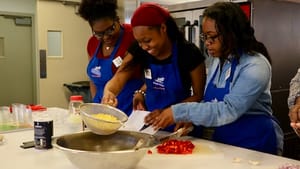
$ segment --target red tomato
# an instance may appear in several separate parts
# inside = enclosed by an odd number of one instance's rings
[[[161,144],[157,146],[157,149],[158,153],[167,154],[191,154],[195,146],[194,145],[191,141],[187,140],[186,141],[182,140],[175,140],[174,139],[166,141]]]

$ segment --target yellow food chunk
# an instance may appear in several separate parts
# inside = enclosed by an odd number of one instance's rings
[[[119,129],[121,127],[122,123],[118,120],[116,116],[108,114],[103,113],[99,113],[97,114],[93,114],[90,116],[94,118],[90,118],[83,116],[83,119],[88,128],[94,132],[101,135],[105,135],[113,133]]]
[[[107,121],[112,122],[117,122],[120,120],[116,119],[118,118],[114,116],[109,114],[99,113],[98,114],[94,114],[92,115],[93,117],[98,119]]]

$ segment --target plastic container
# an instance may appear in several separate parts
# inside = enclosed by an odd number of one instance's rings
[[[79,106],[84,103],[83,100],[83,96],[79,95],[72,95],[74,96],[70,96],[69,109],[68,108],[69,112],[66,122],[66,124],[68,128],[68,132],[71,133],[82,131],[83,129],[82,119],[81,119]]]
[[[72,95],[71,97],[70,95],[69,109],[69,113],[72,114],[80,114],[80,111],[79,106],[84,103],[83,100],[83,96],[79,95]]]

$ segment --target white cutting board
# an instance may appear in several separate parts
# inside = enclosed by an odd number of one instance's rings
[[[208,143],[199,141],[191,140],[195,147],[192,154],[162,154],[157,152],[157,146],[153,147],[154,148],[149,149],[152,153],[153,154],[149,153],[147,154],[147,158],[161,158],[163,157],[164,159],[168,158],[172,159],[181,158],[204,158],[223,158],[224,156],[221,150],[217,149],[215,145],[211,143]],[[185,139],[185,137],[180,138],[183,139]]]

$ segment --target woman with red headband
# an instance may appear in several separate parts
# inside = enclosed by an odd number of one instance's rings
[[[91,94],[95,103],[100,103],[103,94],[103,90],[106,82],[112,78],[114,74],[121,64],[126,53],[127,49],[134,39],[131,26],[128,24],[121,24],[117,15],[116,8],[117,10],[117,2],[114,0],[82,0],[79,9],[79,13],[81,17],[88,21],[88,22],[91,27],[93,35],[89,40],[87,47],[89,58],[89,63],[87,67],[87,73],[90,79],[90,84]],[[118,108],[124,111],[128,116],[132,111],[132,102],[127,100],[132,100],[132,94],[136,89],[140,88],[143,83],[140,77],[134,77],[132,80],[128,81],[125,88],[121,92],[118,97],[120,101]]]
[[[118,101],[116,97],[124,86],[125,82],[131,77],[136,67],[140,67],[144,75],[145,85],[135,92],[133,103],[135,109],[151,111],[153,113],[159,113],[164,109],[176,103],[185,102],[198,102],[202,99],[205,82],[205,66],[204,62],[205,58],[199,49],[192,43],[188,42],[180,31],[175,21],[167,10],[156,4],[152,3],[143,3],[134,13],[131,20],[131,24],[133,28],[133,33],[137,43],[132,44],[128,51],[129,52],[120,68],[111,80],[106,84],[102,102],[107,103],[113,102],[116,106]],[[173,127],[167,130],[173,130]]]

